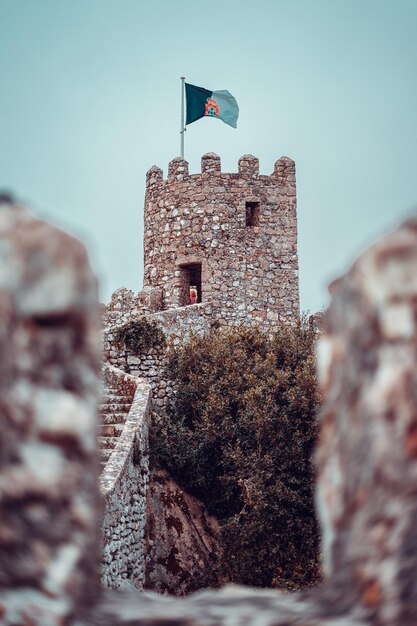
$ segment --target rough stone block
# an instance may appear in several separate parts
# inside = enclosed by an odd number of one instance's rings
[[[0,407],[0,620],[3,625],[22,625],[69,624],[75,618],[85,616],[97,598],[99,581],[97,568],[99,555],[98,516],[99,510],[97,446],[97,388],[99,345],[96,281],[91,272],[84,247],[73,237],[32,216],[24,207],[4,202],[0,207]]]

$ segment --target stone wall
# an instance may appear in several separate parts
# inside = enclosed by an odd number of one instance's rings
[[[369,249],[333,288],[333,297],[320,342],[320,367],[324,404],[321,416],[318,458],[318,497],[327,563],[324,585],[304,593],[282,594],[276,591],[229,586],[219,592],[207,591],[182,599],[98,589],[99,555],[98,547],[100,511],[95,443],[97,431],[96,399],[98,334],[95,322],[95,286],[83,247],[72,238],[33,218],[24,209],[0,202],[0,249],[2,257],[0,284],[0,619],[2,626],[143,626],[166,624],[173,626],[299,626],[415,626],[417,611],[417,393],[417,217]]]
[[[86,250],[79,241],[32,215],[27,209],[0,198],[0,586],[0,624],[18,626],[57,626],[85,620],[99,593],[99,578],[97,564],[99,557],[99,509],[97,439],[98,434],[97,401],[99,363],[97,285],[89,265]]]
[[[104,346],[105,344],[104,358],[106,362],[122,371],[144,379],[150,384],[153,391],[154,401],[158,400],[158,391],[164,387],[160,382],[163,372],[165,361],[166,348],[151,348],[144,353],[139,355],[133,354],[131,350],[126,347],[124,343],[115,341],[115,333],[121,325],[118,325],[104,332]]]
[[[107,587],[118,588],[124,580],[130,580],[138,587],[143,587],[145,571],[145,546],[146,502],[149,468],[149,417],[151,406],[151,390],[147,383],[108,366],[103,366],[103,376],[106,386],[111,389],[116,389],[122,395],[134,395],[132,405],[115,449],[105,466],[100,481],[101,490],[105,501],[105,507],[102,524],[103,534],[103,555],[102,582]]]
[[[148,172],[145,205],[145,224],[144,249],[145,265],[144,284],[146,289],[160,290],[162,306],[166,309],[175,308],[188,303],[189,283],[201,280],[200,298],[202,302],[211,304],[213,318],[223,325],[260,324],[266,328],[276,325],[278,321],[289,322],[299,315],[299,300],[295,168],[294,161],[285,157],[279,159],[271,176],[259,175],[259,161],[254,157],[245,154],[239,161],[239,170],[237,174],[222,173],[218,155],[207,154],[202,157],[202,174],[189,175],[187,162],[177,157],[169,165],[168,180],[163,180],[162,170],[154,167]]]
[[[202,336],[209,331],[212,321],[213,309],[210,303],[202,303],[167,310],[154,313],[149,318],[156,321],[166,336],[168,344],[172,342],[173,345],[179,345],[188,341],[192,335]]]
[[[206,591],[183,600],[166,599],[162,604],[150,596],[140,603],[141,616],[131,621],[137,599],[126,599],[123,608],[116,597],[107,600],[101,616],[103,625],[143,626],[168,620],[171,626],[219,626],[230,624],[287,626],[415,626],[417,611],[417,552],[416,531],[417,507],[417,218],[413,218],[365,252],[348,273],[331,287],[332,299],[319,342],[320,377],[324,398],[320,422],[317,501],[322,528],[326,578],[322,586],[307,592],[283,595],[273,590],[253,590],[240,587],[227,587],[218,593]]]
[[[149,310],[141,300],[141,293],[136,294],[131,290],[122,287],[113,292],[109,304],[101,304],[101,314],[102,324],[105,331],[114,326],[128,321],[133,316],[137,316],[143,313],[149,312]]]
[[[219,524],[215,517],[209,515],[203,504],[182,489],[169,475],[165,470],[153,468],[150,473],[147,507],[145,586],[147,590],[153,590],[163,594],[185,595],[197,589],[220,586],[218,566],[221,556]]]
[[[152,313],[139,309],[137,305],[137,299],[131,291],[125,290],[119,290],[113,294],[112,302],[104,310],[103,353],[105,361],[127,373],[140,377],[148,381],[152,389],[154,407],[160,409],[164,407],[171,393],[171,389],[164,373],[166,358],[170,345],[178,345],[189,340],[192,334],[203,335],[209,330],[211,322],[212,308],[209,304],[198,304]],[[116,341],[115,334],[119,328],[129,321],[139,317],[144,314],[149,321],[155,321],[166,337],[166,345],[158,347],[151,348],[142,354],[134,354],[122,343]]]

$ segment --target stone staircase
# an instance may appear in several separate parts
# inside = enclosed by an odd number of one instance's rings
[[[132,403],[133,395],[123,395],[117,390],[106,385],[103,390],[100,406],[101,424],[101,434],[99,441],[101,456],[101,462],[104,467],[117,443],[119,437],[123,430],[124,424]]]

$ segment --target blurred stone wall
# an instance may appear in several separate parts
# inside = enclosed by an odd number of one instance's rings
[[[99,517],[101,511],[98,484],[97,436],[98,432],[97,399],[99,367],[99,331],[96,281],[90,269],[85,249],[79,241],[34,216],[26,209],[14,203],[0,201],[0,624],[12,626],[55,626],[86,618],[99,595]]]

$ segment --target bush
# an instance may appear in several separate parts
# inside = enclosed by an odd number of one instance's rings
[[[164,334],[156,322],[143,317],[139,318],[133,319],[117,329],[115,333],[115,340],[118,342],[124,342],[126,346],[133,354],[138,355],[148,351],[152,348],[160,346],[165,346],[166,342]]]
[[[170,353],[168,372],[176,391],[165,419],[159,422],[154,444],[159,460],[185,489],[204,502],[210,512],[220,518],[224,553],[221,575],[228,580],[238,583],[294,589],[314,584],[320,577],[318,527],[314,511],[313,496],[314,472],[310,461],[317,434],[316,413],[319,401],[313,353],[314,333],[303,320],[296,328],[282,327],[271,340],[256,329],[213,330],[203,338],[194,337],[188,344]]]

